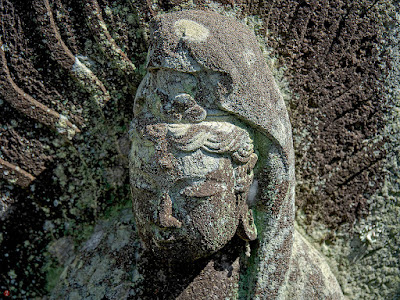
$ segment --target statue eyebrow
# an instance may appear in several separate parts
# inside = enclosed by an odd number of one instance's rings
[[[152,72],[160,70],[164,70],[173,71],[179,73],[190,74],[194,75],[200,72],[201,72],[201,70],[195,71],[181,71],[176,69],[165,67],[158,67],[150,66],[146,69]]]
[[[205,181],[197,183],[193,183],[185,187],[180,190],[180,194],[184,195],[198,198],[211,196],[221,192],[226,189],[226,185],[221,182],[209,179],[206,179]]]

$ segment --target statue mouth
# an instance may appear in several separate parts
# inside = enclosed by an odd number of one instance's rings
[[[169,244],[176,243],[178,240],[175,233],[170,230],[166,229],[157,228],[155,229],[154,230],[152,240],[154,244],[158,247],[162,248],[163,245]]]
[[[173,237],[166,239],[158,239],[153,237],[152,240],[153,243],[159,248],[166,248],[166,245],[170,245],[176,242],[176,239]]]

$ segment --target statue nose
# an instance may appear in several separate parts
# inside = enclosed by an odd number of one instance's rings
[[[168,192],[162,192],[160,204],[160,208],[158,216],[159,225],[162,227],[169,228],[180,228],[182,224],[179,220],[172,216],[172,202]]]

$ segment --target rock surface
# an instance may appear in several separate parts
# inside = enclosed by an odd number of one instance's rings
[[[200,299],[214,295],[215,299],[221,299],[215,289],[216,284],[213,272],[219,268],[216,262],[220,259],[213,258],[206,264],[206,268],[200,273],[201,277],[213,279],[214,285],[208,288],[198,284],[194,281],[187,284],[186,288],[175,297],[169,297],[165,289],[162,293],[155,285],[151,286],[152,295],[144,288],[143,279],[140,268],[140,261],[144,258],[142,249],[132,221],[133,215],[130,209],[123,209],[110,219],[100,221],[87,241],[83,242],[73,255],[64,265],[59,281],[48,299],[101,299],[105,297],[111,299]],[[324,258],[296,231],[294,237],[294,245],[289,276],[287,280],[287,289],[282,299],[343,299],[341,295],[341,289]],[[237,281],[240,274],[232,275],[239,269],[239,259],[231,263],[232,269],[226,269],[219,272],[220,280],[227,277]],[[160,277],[162,271],[150,270],[151,276]],[[236,294],[226,294],[231,299],[238,299]],[[173,285],[173,281],[169,281],[168,285]]]
[[[1,42],[10,76],[1,76],[2,86],[11,87],[9,77],[28,95],[69,120],[82,131],[69,142],[66,124],[50,123],[12,105],[4,90],[0,90],[0,159],[13,165],[0,171],[1,257],[0,291],[8,289],[13,299],[30,299],[48,294],[63,269],[59,261],[69,260],[50,251],[52,245],[61,251],[75,249],[91,235],[95,223],[130,199],[126,163],[129,144],[126,132],[132,117],[131,107],[136,88],[143,75],[147,47],[144,37],[150,15],[162,11],[192,7],[187,1],[152,1],[151,7],[138,2],[114,1],[72,1],[56,0],[50,4],[54,21],[63,42],[84,67],[67,70],[64,64],[75,65],[75,60],[60,61],[60,48],[53,48],[52,31],[45,19],[38,21],[37,13],[46,6],[33,6],[25,1],[1,0],[0,5],[2,19]],[[224,1],[219,4],[198,1],[198,7],[205,6],[220,13],[240,18],[257,33],[271,69],[288,105],[293,126],[296,155],[298,222],[302,233],[326,256],[348,299],[396,299],[400,297],[399,280],[399,242],[398,131],[398,33],[396,27],[399,9],[397,1],[299,1],[285,0],[265,3]],[[92,88],[73,78],[86,67],[100,80]],[[96,103],[101,103],[105,95],[102,85],[112,97],[100,112]],[[137,68],[134,72],[118,46]],[[2,55],[2,75],[5,69]],[[16,166],[28,173],[20,172]]]

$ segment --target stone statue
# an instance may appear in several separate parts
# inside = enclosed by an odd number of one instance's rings
[[[158,269],[163,270],[159,284],[162,289],[166,289],[160,299],[343,299],[341,289],[327,265],[319,255],[294,229],[294,158],[290,123],[284,102],[264,59],[253,33],[237,21],[214,13],[202,11],[182,11],[161,15],[155,19],[152,28],[148,61],[148,71],[139,88],[135,99],[130,160],[131,184],[133,195],[133,211],[139,235],[152,261],[159,261]],[[157,273],[153,270],[146,280],[153,280]]]
[[[50,299],[339,299],[344,299],[339,285],[324,259],[294,228],[294,159],[290,124],[285,105],[252,32],[233,19],[209,12],[188,10],[157,16],[152,25],[147,73],[137,91],[131,132],[130,181],[136,230],[131,230],[132,212],[123,210],[120,215],[97,225],[92,235],[75,256],[71,255]]]

